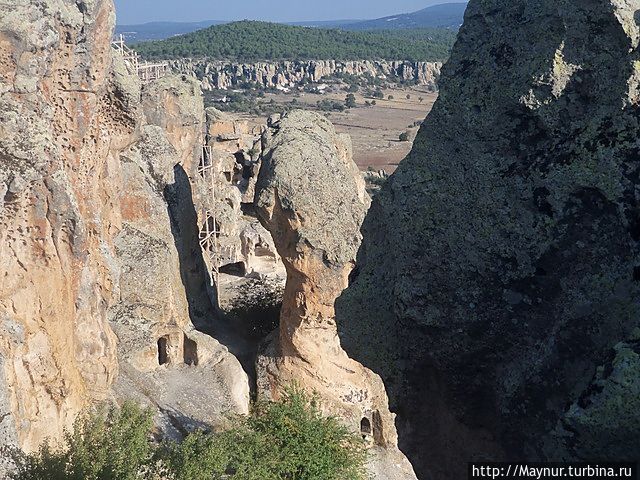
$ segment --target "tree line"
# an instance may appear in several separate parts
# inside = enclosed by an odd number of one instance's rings
[[[457,32],[446,29],[425,28],[410,30],[367,31],[359,32],[294,26],[256,21],[243,21],[214,26],[188,34],[160,41],[139,43],[134,46],[142,56],[149,59],[194,58],[202,57],[243,61],[272,60],[378,60],[441,61],[447,60]]]

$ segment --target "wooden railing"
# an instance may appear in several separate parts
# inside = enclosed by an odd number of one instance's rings
[[[137,74],[143,84],[145,84],[163,77],[168,73],[169,68],[167,63],[152,63],[140,61],[139,55],[137,52],[126,45],[123,34],[121,34],[117,39],[112,41],[112,46],[123,58],[127,66],[133,73]]]

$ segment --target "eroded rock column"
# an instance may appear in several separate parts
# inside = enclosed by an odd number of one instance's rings
[[[352,159],[349,136],[338,135],[329,121],[315,113],[294,111],[282,119],[272,131],[273,135],[265,139],[265,152],[256,190],[256,203],[260,220],[271,233],[288,272],[278,336],[258,360],[259,393],[278,398],[283,388],[296,383],[307,390],[318,393],[327,412],[339,416],[354,429],[358,430],[376,446],[397,452],[396,462],[401,466],[402,478],[412,478],[411,467],[396,449],[397,439],[393,416],[389,410],[384,385],[379,377],[348,357],[341,347],[336,328],[334,301],[347,286],[361,238],[359,230],[370,202],[363,181]]]

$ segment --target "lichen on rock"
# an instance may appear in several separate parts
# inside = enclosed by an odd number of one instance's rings
[[[556,436],[558,421],[569,427],[577,420],[569,407],[587,390],[598,368],[639,323],[638,253],[639,227],[637,159],[639,126],[637,84],[637,1],[470,1],[452,57],[443,69],[439,99],[420,130],[412,151],[375,199],[363,227],[364,241],[358,259],[359,276],[336,305],[343,345],[352,356],[383,375],[394,407],[402,411],[400,438],[420,475],[460,479],[459,458],[553,460],[567,449],[582,459],[580,445],[602,445],[609,436],[598,422]],[[629,446],[615,458],[631,457],[640,431],[620,429],[615,443]],[[619,417],[637,418],[629,402]]]

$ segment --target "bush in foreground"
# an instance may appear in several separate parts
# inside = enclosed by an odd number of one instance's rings
[[[208,480],[232,479],[237,480],[364,480],[365,474],[366,449],[359,436],[351,432],[335,418],[322,416],[314,400],[298,389],[290,389],[280,403],[266,402],[256,404],[250,417],[239,419],[237,428],[220,434],[192,433],[182,443],[168,442],[158,445],[152,441],[152,413],[131,403],[125,404],[122,408],[80,417],[74,426],[74,433],[65,435],[63,449],[53,449],[46,444],[36,453],[16,458],[18,468],[12,480],[135,480],[139,479]]]

